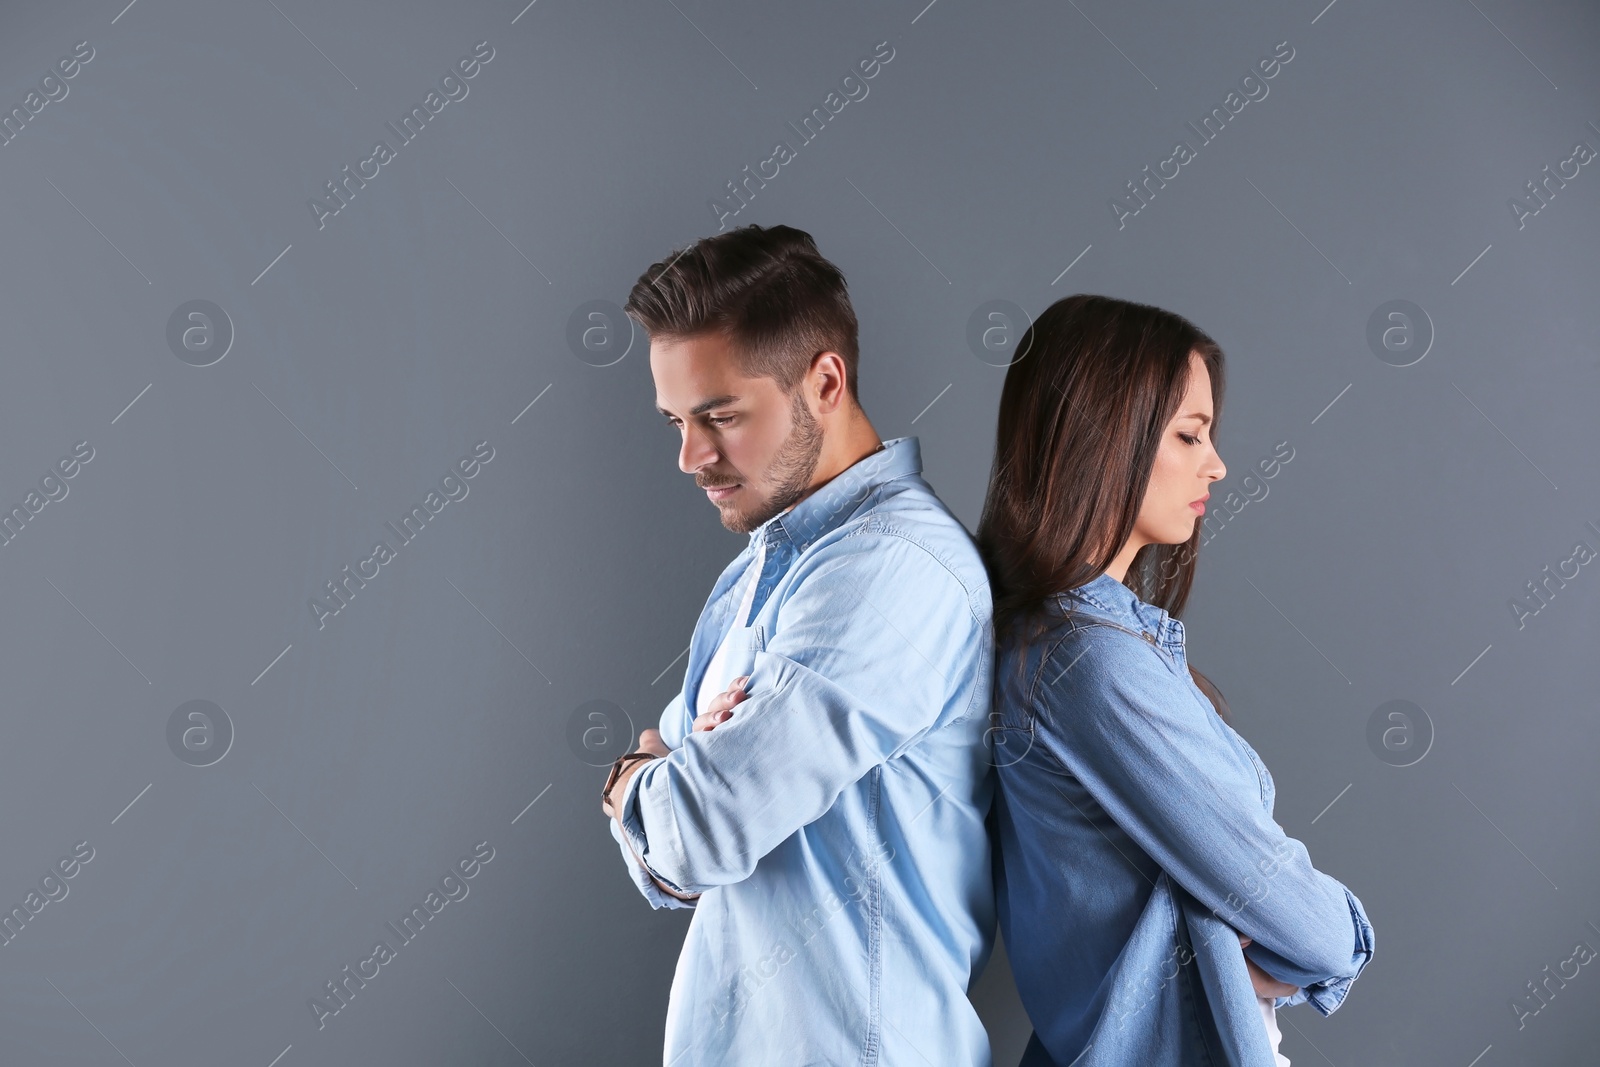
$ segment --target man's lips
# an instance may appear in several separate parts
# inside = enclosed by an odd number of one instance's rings
[[[715,486],[703,486],[709,498],[713,500],[719,500],[729,496],[740,487],[740,483],[730,483],[730,484]]]

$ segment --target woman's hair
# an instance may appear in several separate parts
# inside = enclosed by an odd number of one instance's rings
[[[1044,610],[1054,596],[1086,583],[1103,573],[1132,534],[1165,428],[1176,414],[1188,384],[1190,352],[1199,353],[1209,371],[1214,406],[1209,432],[1215,438],[1223,394],[1223,352],[1211,338],[1182,316],[1155,307],[1097,295],[1079,294],[1058,300],[1039,315],[1020,340],[1001,392],[994,463],[976,538],[991,580],[996,638],[1014,637],[1024,647],[1048,626]],[[1190,591],[1201,529],[1198,522],[1191,538],[1181,545],[1149,543],[1134,556],[1123,582],[1142,600],[1179,615]]]
[[[623,310],[643,325],[652,338],[681,339],[703,334],[721,334],[730,340],[747,375],[773,377],[786,394],[792,391],[821,351],[836,351],[845,365],[848,391],[857,404],[858,324],[841,270],[822,256],[810,234],[783,224],[765,228],[752,224],[703,239],[646,269],[633,287]]]
[[[1226,723],[1232,726],[1232,717],[1231,710],[1225,699],[1212,681],[1196,669],[1190,664],[1189,669],[1192,678],[1196,685],[1208,699],[1218,716]]]

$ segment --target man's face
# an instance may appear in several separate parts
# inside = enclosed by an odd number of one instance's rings
[[[807,404],[805,380],[787,396],[772,377],[746,377],[730,342],[719,333],[651,342],[650,357],[658,410],[681,432],[680,469],[692,475],[718,509],[724,527],[746,534],[808,495],[822,449],[823,431]]]

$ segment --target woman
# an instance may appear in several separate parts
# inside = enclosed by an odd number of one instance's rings
[[[1100,296],[1077,295],[1053,303],[1024,335],[1002,389],[996,457],[977,537],[991,575],[996,627],[995,741],[999,783],[993,813],[998,918],[1019,991],[1035,1029],[1021,1067],[1164,1067],[1183,1064],[1277,1065],[1275,1008],[1309,1001],[1323,1016],[1334,1011],[1373,952],[1373,933],[1360,902],[1339,882],[1312,867],[1307,850],[1273,821],[1274,782],[1250,746],[1227,724],[1190,675],[1179,614],[1188,598],[1208,486],[1226,471],[1212,444],[1223,387],[1223,353],[1210,338],[1175,313]]]

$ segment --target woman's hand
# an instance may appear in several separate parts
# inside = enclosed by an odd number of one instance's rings
[[[735,679],[726,690],[712,699],[706,711],[693,721],[692,732],[709,731],[731,717],[733,705],[747,698],[748,694],[744,692],[743,687],[749,680],[749,676],[745,675]]]
[[[1291,996],[1299,991],[1299,987],[1274,979],[1246,956],[1246,963],[1256,995],[1263,998],[1274,998]],[[1252,939],[1240,933],[1239,938],[1241,949],[1252,943]]]

